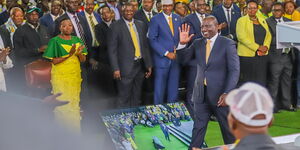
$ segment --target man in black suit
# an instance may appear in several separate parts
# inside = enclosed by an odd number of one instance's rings
[[[276,46],[276,26],[278,22],[285,22],[292,21],[282,16],[284,13],[284,9],[281,3],[274,3],[272,9],[273,16],[267,19],[266,20],[268,24],[270,31],[272,35],[272,39],[269,53],[270,65],[269,64],[270,70],[270,81],[268,85],[269,90],[272,97],[274,101],[275,106],[274,109],[275,112],[278,112],[278,109],[283,108],[288,110],[292,110],[293,108],[291,105],[291,95],[292,77],[291,79],[293,67],[291,53],[291,48],[277,49]],[[280,90],[281,96],[282,97],[277,96]]]
[[[145,76],[147,78],[151,75],[152,69],[152,65],[147,37],[146,38],[147,31],[146,27],[143,22],[133,19],[133,6],[126,2],[122,8],[122,12],[123,18],[113,23],[110,28],[108,42],[108,50],[110,62],[113,70],[113,77],[117,80],[118,94],[118,107],[123,107],[138,106],[141,102],[141,94],[142,84]],[[145,71],[145,67],[146,69],[146,74]]]
[[[50,37],[49,36],[47,28],[39,23],[39,15],[40,9],[34,6],[27,9],[26,16],[27,22],[23,25],[17,28],[17,29],[14,34],[13,39],[14,48],[15,56],[15,74],[17,75],[16,80],[18,80],[18,87],[16,86],[20,91],[16,91],[21,93],[22,94],[28,94],[23,92],[28,89],[26,86],[25,81],[25,72],[24,65],[25,65],[34,61],[40,58],[47,47],[48,42]]]
[[[134,18],[135,19],[139,20],[145,23],[143,24],[147,24],[146,25],[148,29],[148,23],[149,23],[151,18],[158,13],[155,12],[153,11],[152,10],[154,4],[154,0],[142,0],[142,9],[139,10],[135,13]]]

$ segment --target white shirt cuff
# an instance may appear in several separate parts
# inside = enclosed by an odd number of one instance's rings
[[[164,55],[164,56],[168,56],[167,55],[169,52],[170,51],[166,51]]]

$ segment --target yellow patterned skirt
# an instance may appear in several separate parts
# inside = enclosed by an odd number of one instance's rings
[[[63,93],[62,94],[57,100],[68,101],[69,103],[65,105],[56,107],[54,111],[56,120],[64,125],[69,129],[78,133],[80,133],[80,122],[81,118],[80,113],[80,108],[79,103],[80,103],[81,81],[82,83],[80,64],[78,57],[73,55],[69,58],[64,61],[64,62],[54,65],[55,64],[52,65],[51,78],[52,90],[53,94],[59,93]]]

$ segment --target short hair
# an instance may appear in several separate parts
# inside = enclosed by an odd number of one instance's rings
[[[255,0],[249,0],[248,2],[247,0],[247,5],[250,3],[254,3],[258,6],[259,5],[257,1]]]
[[[280,2],[276,2],[274,3],[273,3],[272,7],[276,6],[277,5],[281,6],[284,10],[284,7],[282,3]]]
[[[288,1],[284,3],[284,10],[285,8],[288,3],[292,3],[293,4],[295,9],[297,8],[297,6],[295,2],[291,1]]]
[[[218,22],[216,17],[212,15],[210,15],[204,18],[205,20],[209,19],[213,20],[216,25],[218,25]]]
[[[71,22],[71,19],[67,17],[62,19],[61,19],[58,24],[60,25],[57,27],[60,27],[63,21],[70,20]]]
[[[104,8],[108,8],[111,12],[112,10],[108,5],[104,5],[102,6],[97,10],[98,14],[100,14],[101,15],[103,7]]]
[[[132,8],[132,4],[129,3],[131,2],[125,2],[122,6],[122,13],[127,7],[131,6]]]
[[[10,9],[10,16],[14,15],[16,12],[16,11],[20,11],[24,14],[23,8],[22,10],[20,7],[14,7]]]

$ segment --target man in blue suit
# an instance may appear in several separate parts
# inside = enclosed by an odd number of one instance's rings
[[[179,33],[178,29],[182,23],[180,17],[172,12],[174,4],[173,5],[173,0],[162,0],[162,4],[163,12],[159,13],[152,18],[149,25],[148,36],[150,44],[153,50],[153,60],[155,69],[154,70],[155,74],[154,89],[154,104],[161,104],[164,102],[165,90],[166,92],[168,102],[173,102],[177,101],[178,92],[179,72],[180,72],[179,65],[176,59],[176,49],[178,48],[179,40]]]
[[[214,8],[212,14],[213,15],[218,19],[216,20],[220,23],[221,31],[221,35],[224,36],[228,37],[236,41],[237,40],[236,35],[236,25],[237,21],[241,16],[240,8],[235,4],[233,4],[233,0],[223,0],[223,3],[215,7]]]
[[[211,115],[213,114],[217,117],[222,133],[223,139],[225,144],[229,144],[234,142],[234,138],[228,129],[227,117],[229,110],[225,103],[225,100],[227,93],[236,87],[239,77],[240,67],[235,42],[227,38],[218,35],[218,22],[214,16],[209,16],[204,19],[201,28],[204,38],[196,39],[191,46],[183,50],[178,50],[178,56],[181,63],[185,64],[193,57],[195,57],[197,64],[197,72],[192,99],[194,103],[194,124],[192,134],[192,140],[190,145],[190,149],[195,148],[201,148],[203,143],[208,123]],[[191,40],[191,37],[188,32],[190,28],[185,25],[180,32],[180,43],[185,44]]]
[[[51,6],[50,13],[48,13],[44,15],[40,18],[40,23],[46,27],[47,27],[48,31],[48,32],[52,37],[53,31],[54,33],[54,28],[55,26],[54,21],[59,17],[62,10],[62,4],[60,0],[55,0],[51,1],[50,6]]]
[[[205,0],[197,0],[193,3],[195,3],[196,12],[192,14],[191,14],[184,18],[183,22],[188,24],[190,27],[190,34],[194,34],[193,38],[188,44],[188,45],[192,44],[193,41],[198,38],[202,38],[201,28],[201,24],[203,20],[209,14],[206,14],[206,4]],[[187,71],[186,73],[187,81],[187,91],[186,95],[187,103],[187,107],[192,117],[193,117],[193,105],[191,101],[191,97],[192,95],[194,82],[196,75],[197,71],[196,62],[193,58],[186,67]]]

